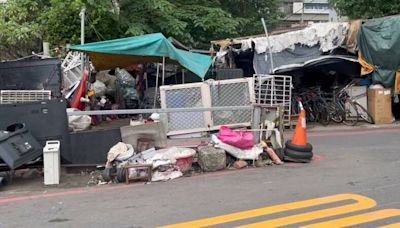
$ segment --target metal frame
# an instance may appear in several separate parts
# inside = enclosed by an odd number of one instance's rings
[[[290,126],[291,118],[291,107],[292,87],[293,89],[292,81],[292,77],[283,75],[268,75],[256,74],[252,76],[254,80],[255,102],[256,104],[269,106],[274,107],[279,106],[284,107],[284,111],[283,120],[285,126]]]
[[[167,99],[167,95],[168,91],[199,88],[201,92],[201,107],[211,109],[204,111],[203,116],[204,121],[202,125],[203,127],[190,128],[177,130],[171,129],[167,126],[167,136],[175,135],[215,130],[219,129],[221,125],[215,125],[212,112],[215,111],[221,111],[221,109],[217,110],[212,108],[212,99],[213,99],[211,90],[212,86],[221,86],[231,84],[246,83],[247,85],[249,96],[249,105],[254,102],[254,84],[252,78],[242,78],[238,79],[215,81],[208,81],[200,83],[195,83],[175,85],[165,86],[160,87],[161,108],[168,109]],[[249,120],[241,123],[227,123],[225,124],[232,127],[241,126],[251,126],[251,115]],[[227,106],[229,109],[223,111],[234,111],[241,110],[235,108],[238,106]],[[191,108],[186,112],[192,112],[193,108],[199,108],[197,107],[186,107],[186,109]],[[169,114],[166,121],[170,125]],[[248,108],[249,110],[252,108]]]

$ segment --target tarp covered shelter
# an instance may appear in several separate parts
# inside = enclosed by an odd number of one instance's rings
[[[400,16],[391,16],[387,17],[367,20],[361,25],[358,36],[358,42],[360,59],[360,63],[362,66],[362,75],[366,75],[371,74],[373,81],[380,82],[386,86],[394,88],[396,93],[398,93],[400,89]]]
[[[101,70],[105,70],[117,67],[124,67],[134,63],[161,62],[165,57],[167,63],[177,63],[189,70],[203,79],[212,63],[212,58],[209,56],[182,50],[175,48],[171,42],[161,33],[155,33],[146,35],[98,42],[72,46],[70,49],[84,52],[88,54],[96,69]]]

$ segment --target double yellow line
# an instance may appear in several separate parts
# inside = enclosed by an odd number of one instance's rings
[[[246,225],[240,226],[238,228],[278,227],[290,225],[343,214],[367,209],[375,207],[377,204],[374,200],[364,196],[355,194],[340,194],[330,196],[288,203],[244,211],[218,216],[166,226],[161,227],[164,228],[187,228],[204,227],[243,220],[282,212],[286,212],[291,210],[300,209],[348,200],[354,200],[355,202],[350,204],[298,214],[273,219]],[[388,209],[347,217],[309,225],[303,227],[309,228],[330,227],[342,227],[360,224],[370,222],[395,216],[400,216],[400,210],[394,209]],[[400,224],[393,224],[388,226],[384,226],[384,228],[400,227]]]

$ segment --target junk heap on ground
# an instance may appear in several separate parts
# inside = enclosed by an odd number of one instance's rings
[[[241,168],[250,165],[260,166],[272,163],[282,164],[281,160],[308,162],[313,158],[312,147],[305,139],[305,119],[326,124],[325,120],[356,124],[349,116],[369,120],[358,108],[353,111],[347,108],[349,103],[358,105],[371,115],[374,123],[392,123],[392,105],[396,117],[400,81],[399,60],[400,41],[399,16],[339,23],[312,24],[303,29],[265,37],[261,36],[214,41],[212,50],[219,45],[219,52],[188,49],[174,39],[166,39],[161,33],[74,46],[64,59],[49,58],[4,62],[0,63],[0,144],[1,172],[24,168],[44,168],[46,184],[58,184],[60,164],[66,167],[78,166],[93,167],[100,165],[105,166],[102,177],[106,181],[116,180],[122,182],[138,179],[155,181],[173,179],[195,171],[215,171],[228,168]],[[292,127],[296,124],[294,138],[284,143],[283,130]],[[343,111],[329,108],[331,104],[343,105]],[[332,92],[344,88],[345,93],[342,97]],[[299,101],[303,104],[300,110]]]

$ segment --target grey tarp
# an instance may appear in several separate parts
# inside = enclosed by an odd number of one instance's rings
[[[321,56],[322,54],[320,50],[320,46],[318,45],[311,47],[306,46],[302,45],[296,45],[294,50],[286,49],[280,52],[272,54],[273,58],[274,67],[275,69],[285,65],[296,64],[302,64],[310,60],[315,59]],[[257,52],[254,52],[253,66],[256,73],[259,74],[271,74],[271,67],[268,53],[257,54]]]

